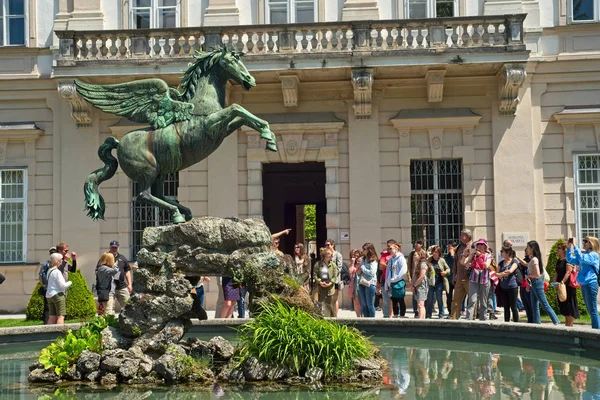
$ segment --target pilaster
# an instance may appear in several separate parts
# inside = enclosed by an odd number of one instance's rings
[[[342,11],[342,20],[345,21],[372,20],[379,20],[379,12],[378,5],[377,1],[359,0],[344,0],[344,3]]]
[[[217,26],[240,25],[240,13],[235,0],[209,0],[204,17],[204,26]]]

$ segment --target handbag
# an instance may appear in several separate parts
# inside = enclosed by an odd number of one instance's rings
[[[391,297],[394,298],[403,298],[405,297],[406,289],[406,284],[404,280],[400,280],[400,281],[392,283],[391,286]]]
[[[106,302],[109,300],[110,294],[110,289],[98,289],[97,292],[97,296],[98,302]]]
[[[550,280],[549,274],[547,272],[545,268],[543,271],[543,282],[549,282]]]
[[[368,281],[365,277],[361,275],[359,282],[359,283],[361,286],[370,287],[371,285],[371,283],[369,279]]]
[[[573,288],[579,288],[581,285],[577,283],[577,279],[579,268],[578,266],[573,266],[573,268],[571,269],[569,281],[568,285]]]
[[[556,288],[557,288],[558,300],[561,302],[565,302],[567,299],[566,285],[562,282],[558,282]]]

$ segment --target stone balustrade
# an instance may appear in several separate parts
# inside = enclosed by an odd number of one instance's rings
[[[328,23],[242,26],[157,29],[86,31],[55,31],[60,40],[59,65],[67,66],[76,61],[95,60],[147,59],[188,57],[195,50],[205,50],[220,45],[226,45],[250,55],[265,55],[368,52],[384,51],[407,53],[423,50],[429,52],[440,52],[450,48],[476,50],[488,48],[498,51],[524,51],[523,32],[524,14],[514,15],[375,21],[338,22]]]

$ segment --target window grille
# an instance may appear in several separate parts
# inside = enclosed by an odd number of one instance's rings
[[[577,155],[574,165],[576,166],[575,176],[576,188],[577,227],[578,237],[593,236],[598,237],[600,234],[600,154],[592,154],[588,155]]]
[[[463,177],[461,160],[411,160],[411,217],[412,221],[411,236],[413,242],[418,239],[424,239],[426,247],[436,244],[441,246],[445,251],[447,243],[452,240],[458,241],[464,223],[463,206]]]
[[[26,229],[27,219],[26,215],[27,203],[27,171],[24,169],[5,169],[0,171],[0,262],[4,263],[15,262],[26,262]]]
[[[131,257],[135,260],[138,252],[142,246],[142,238],[143,232],[146,227],[161,226],[172,223],[171,213],[166,210],[161,209],[155,206],[148,205],[142,202],[132,201],[132,248]],[[179,173],[173,173],[168,175],[163,184],[163,188],[165,197],[177,200],[179,181]],[[137,183],[133,181],[132,188],[133,196],[138,196]]]

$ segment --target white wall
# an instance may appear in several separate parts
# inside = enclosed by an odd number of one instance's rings
[[[46,0],[37,0],[36,7],[36,22],[38,43],[38,47],[51,47],[53,42],[53,21],[56,11],[53,3]]]
[[[392,3],[398,0],[378,0],[379,10],[379,18],[383,20],[391,19],[396,18],[396,16],[392,14]]]
[[[121,12],[121,8],[122,0],[103,0],[101,3],[102,12],[104,15],[104,25],[106,30],[120,29],[122,28],[121,23],[122,19]]]
[[[462,15],[465,16],[474,16],[483,15],[484,8],[484,4],[485,0],[465,0],[465,7],[466,15]]]

